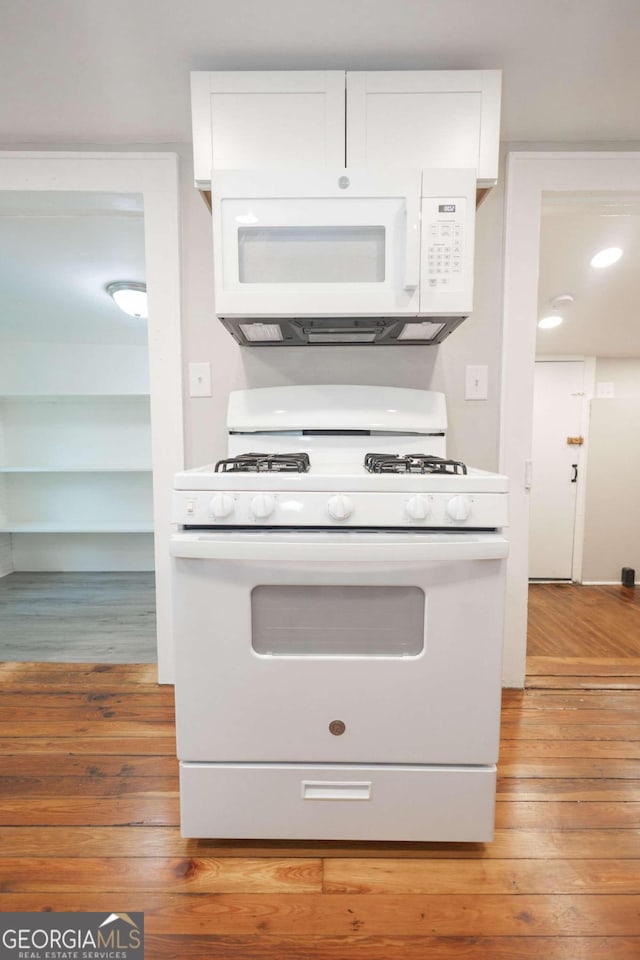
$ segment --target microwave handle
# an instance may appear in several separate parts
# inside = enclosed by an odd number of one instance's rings
[[[419,285],[420,273],[420,196],[412,194],[405,197],[406,224],[404,288],[408,290],[416,289]]]

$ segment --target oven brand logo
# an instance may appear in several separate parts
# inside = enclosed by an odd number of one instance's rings
[[[0,960],[144,960],[144,913],[89,913],[9,912],[0,914]]]

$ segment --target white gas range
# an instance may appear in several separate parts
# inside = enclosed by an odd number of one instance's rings
[[[229,456],[217,464],[177,474],[173,518],[179,528],[170,545],[175,561],[177,735],[181,772],[181,821],[185,837],[481,841],[491,839],[493,829],[500,695],[507,490],[507,479],[446,459],[446,409],[442,394],[400,388],[316,386],[256,389],[231,393],[228,410]]]

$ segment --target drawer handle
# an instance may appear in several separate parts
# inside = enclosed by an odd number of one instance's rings
[[[302,781],[302,799],[307,800],[371,800],[372,782],[354,782]]]

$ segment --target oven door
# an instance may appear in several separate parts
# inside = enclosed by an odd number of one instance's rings
[[[213,217],[216,314],[221,317],[389,316],[419,313],[421,171],[402,171],[392,173],[325,169],[317,171],[222,171],[216,173],[213,194]]]
[[[229,531],[177,533],[170,544],[175,563],[176,679],[178,754],[183,761],[493,764],[498,759],[505,541],[499,534],[447,533]]]

